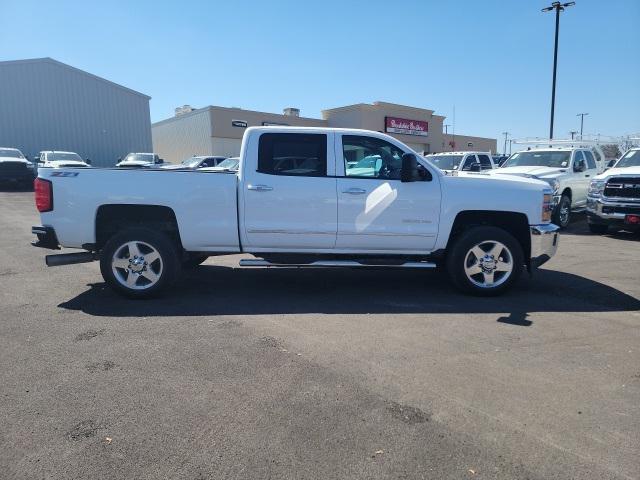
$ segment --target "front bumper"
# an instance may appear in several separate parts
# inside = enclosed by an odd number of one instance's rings
[[[531,251],[530,259],[531,267],[535,268],[540,266],[546,262],[555,255],[558,246],[560,226],[552,224],[542,224],[540,225],[534,225],[530,226]]]
[[[589,223],[594,224],[606,225],[615,227],[638,228],[635,226],[629,225],[624,222],[627,215],[640,215],[640,201],[609,200],[605,198],[597,198],[589,197],[587,201],[587,218]]]

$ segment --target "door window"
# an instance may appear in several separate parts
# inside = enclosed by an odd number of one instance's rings
[[[295,176],[305,176],[318,177],[327,175],[327,136],[323,134],[281,133],[265,133],[260,136],[258,152],[258,172],[274,175]]]
[[[595,159],[591,151],[585,151],[583,152],[586,157],[587,165],[587,169],[594,169],[596,168],[596,164]]]
[[[477,163],[476,156],[474,155],[468,155],[465,160],[462,169],[464,171],[470,171],[471,169],[472,164]]]
[[[483,170],[492,169],[492,164],[490,159],[488,155],[477,155],[478,159],[481,165],[481,169]]]
[[[346,177],[367,178],[387,179],[398,180],[401,178],[402,156],[404,152],[394,145],[381,139],[371,137],[352,135],[342,135],[344,165]]]

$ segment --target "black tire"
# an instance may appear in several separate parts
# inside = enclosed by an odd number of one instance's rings
[[[153,297],[158,295],[175,281],[180,271],[180,264],[176,246],[167,235],[145,228],[127,228],[112,236],[106,243],[100,254],[100,267],[102,275],[106,283],[117,292],[127,297],[137,299]],[[136,264],[134,268],[146,270],[136,273],[132,273],[130,260],[128,267],[117,268],[114,262],[119,261],[124,263],[132,258],[130,253],[120,257],[121,253],[129,250],[125,245],[135,243],[143,260],[151,258],[155,251],[158,258],[154,259],[149,265]],[[135,282],[135,287],[129,287],[123,283],[131,275]],[[155,280],[151,281],[147,279],[146,275],[154,274]],[[116,260],[116,251],[119,255]]]
[[[564,229],[569,225],[571,217],[571,199],[567,194],[563,194],[560,200],[554,210],[552,215],[552,219],[553,223]]]
[[[188,254],[187,259],[182,262],[182,269],[191,269],[195,268],[201,264],[209,258],[209,255],[203,254]]]
[[[599,235],[606,234],[608,231],[609,227],[605,224],[600,224],[590,223],[589,222],[588,227],[591,233],[596,234],[601,234]]]
[[[446,260],[446,267],[449,278],[453,285],[462,292],[480,296],[493,296],[501,294],[511,288],[521,275],[524,264],[524,259],[521,245],[511,234],[500,228],[489,226],[479,226],[471,228],[460,235],[449,248]],[[490,257],[491,247],[499,248],[498,261],[486,259],[481,261],[471,251],[473,247],[478,247]],[[483,269],[469,277],[467,273],[467,268],[480,267],[480,265],[488,267],[486,277]],[[495,286],[488,283],[484,286],[478,285],[478,283],[486,282],[487,278],[494,278]],[[510,272],[498,271],[498,268],[510,268]],[[475,257],[476,263],[472,262]],[[492,273],[488,271],[493,268]]]

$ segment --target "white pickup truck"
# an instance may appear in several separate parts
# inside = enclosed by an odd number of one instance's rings
[[[40,169],[35,184],[36,205],[41,214],[41,226],[32,227],[40,246],[55,249],[61,246],[83,249],[87,252],[46,256],[48,266],[99,260],[103,279],[118,292],[131,297],[148,297],[168,287],[184,266],[193,266],[214,255],[248,253],[258,258],[241,260],[240,266],[433,268],[443,264],[455,287],[478,295],[495,295],[511,287],[525,267],[531,271],[555,254],[558,243],[558,227],[550,223],[552,192],[547,183],[525,177],[484,175],[448,176],[403,144],[386,134],[360,130],[284,127],[254,127],[247,129],[242,142],[238,172],[203,169],[192,171],[157,169]],[[380,157],[367,168],[347,168],[366,157]]]

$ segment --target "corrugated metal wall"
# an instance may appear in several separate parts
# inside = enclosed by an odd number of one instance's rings
[[[166,161],[173,163],[179,163],[186,158],[195,155],[212,155],[212,128],[210,108],[204,108],[199,110],[153,124],[152,129],[152,135],[154,152]]]
[[[38,59],[28,61],[0,62],[0,146],[20,148],[30,158],[42,150],[63,150],[76,152],[84,158],[90,158],[95,166],[113,166],[118,158],[130,152],[152,152],[149,98],[143,95],[50,59]]]

